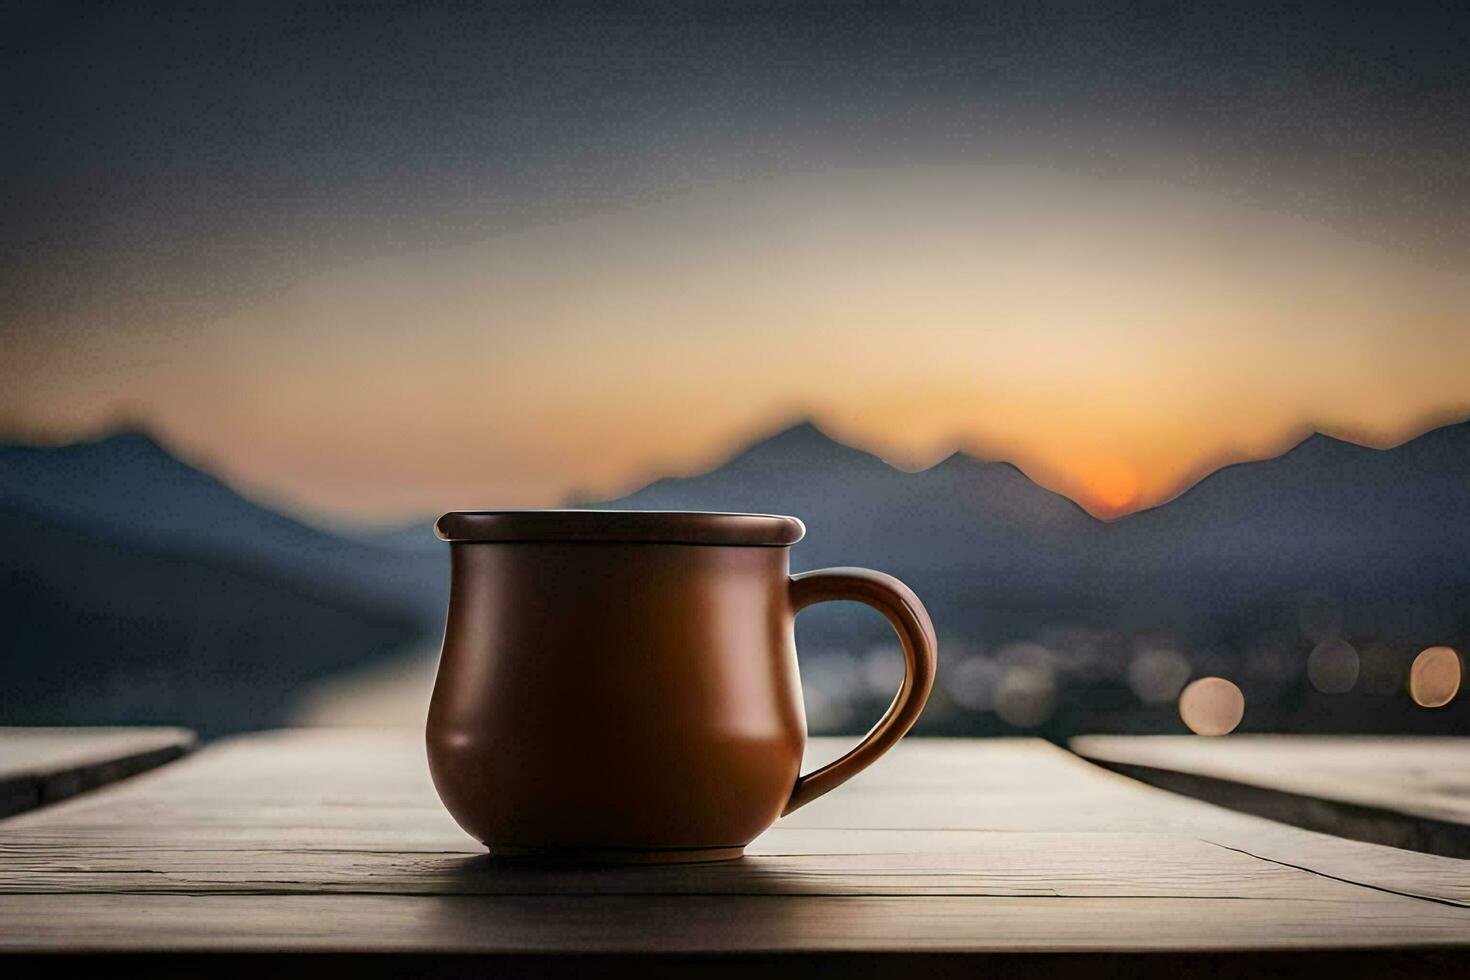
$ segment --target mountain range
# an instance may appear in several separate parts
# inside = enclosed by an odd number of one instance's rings
[[[754,443],[703,475],[658,480],[618,500],[576,502],[588,507],[757,511],[795,514],[808,525],[808,537],[792,550],[793,568],[862,564],[897,573],[925,599],[948,649],[979,650],[1063,634],[1112,637],[1092,659],[1127,659],[1128,636],[1158,636],[1224,662],[1266,642],[1298,658],[1324,635],[1409,648],[1442,642],[1462,647],[1470,633],[1470,422],[1445,426],[1388,451],[1370,449],[1318,434],[1275,458],[1224,467],[1167,504],[1111,522],[1100,521],[1011,466],[958,453],[920,472],[905,472],[804,422]],[[353,536],[325,532],[253,503],[138,432],[68,446],[0,445],[0,613],[7,623],[0,721],[175,721],[211,732],[280,723],[302,684],[430,642],[441,626],[448,561],[424,522],[386,532]],[[833,649],[884,641],[880,622],[839,609],[802,616],[802,649]]]
[[[249,501],[215,478],[181,461],[144,433],[126,432],[96,441],[54,448],[0,443],[0,670],[0,723],[176,722],[208,734],[286,723],[294,693],[304,685],[417,643],[442,617],[447,571],[437,556],[410,554],[318,530]]]
[[[690,478],[658,480],[625,497],[587,505],[653,510],[678,509],[753,511],[791,514],[802,518],[809,532],[793,555],[799,566],[866,563],[967,575],[989,571],[1003,555],[1009,582],[1031,585],[1059,572],[1061,563],[1101,525],[1069,499],[1042,488],[1010,463],[991,463],[958,453],[917,474],[897,469],[872,454],[833,441],[811,423],[801,423],[758,442],[710,472]]]
[[[793,551],[796,567],[863,563],[915,576],[939,587],[956,579],[990,605],[1037,598],[1056,605],[1142,605],[1144,618],[1161,616],[1161,605],[1187,603],[1192,619],[1260,595],[1287,599],[1319,592],[1381,604],[1384,600],[1459,594],[1470,582],[1470,421],[1432,430],[1394,449],[1376,450],[1316,433],[1276,458],[1225,466],[1166,504],[1105,523],[1067,499],[1040,486],[1008,462],[987,462],[958,452],[922,472],[903,472],[866,453],[833,441],[811,424],[800,424],[758,442],[705,475],[656,481],[630,495],[590,506],[666,509],[766,510],[797,515],[808,524],[808,538]],[[1440,628],[1453,633],[1460,621],[1452,612]]]

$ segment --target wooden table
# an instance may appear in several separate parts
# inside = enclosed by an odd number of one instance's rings
[[[94,728],[0,727],[0,817],[47,805],[161,765],[192,750],[196,737],[188,730],[176,728],[99,727]]]
[[[1220,740],[1187,736],[1091,736],[1073,739],[1070,747],[1082,757],[1151,784],[1236,809],[1330,834],[1453,857],[1470,859],[1470,737],[1300,736],[1242,735]]]
[[[794,814],[757,840],[740,863],[662,868],[540,870],[497,865],[454,825],[434,797],[415,732],[300,730],[231,739],[136,779],[0,823],[0,948],[16,953],[130,953],[153,972],[232,974],[303,971],[331,964],[359,972],[470,973],[486,968],[597,975],[631,957],[647,972],[754,965],[781,973],[922,971],[930,975],[969,975],[978,968],[1029,973],[1125,971],[1130,975],[1317,965],[1353,975],[1397,969],[1461,971],[1470,960],[1470,862],[1325,835],[1231,811],[1140,784],[1038,740],[907,740],[868,773]],[[815,740],[812,762],[836,755],[846,741]]]

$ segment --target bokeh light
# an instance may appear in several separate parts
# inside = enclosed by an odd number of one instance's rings
[[[972,711],[990,711],[994,706],[994,696],[1004,674],[1003,669],[991,658],[976,655],[960,661],[951,669],[942,673],[944,684],[954,702]]]
[[[1447,646],[1436,646],[1425,649],[1418,654],[1410,668],[1409,689],[1412,698],[1419,706],[1433,708],[1445,706],[1457,695],[1462,679],[1463,667],[1458,652]]]
[[[995,691],[994,710],[1001,719],[1016,727],[1034,727],[1043,723],[1051,716],[1055,706],[1055,680],[1053,672],[1049,668],[1033,666],[1018,666],[1007,670]]]
[[[1241,690],[1232,682],[1220,677],[1204,677],[1191,682],[1182,692],[1179,699],[1180,716],[1186,726],[1197,735],[1218,736],[1228,734],[1238,726],[1244,715],[1245,700]]]
[[[995,689],[993,709],[1002,720],[1016,727],[1036,727],[1050,718],[1055,708],[1056,692],[1056,678],[1053,655],[1049,649],[1037,643],[1018,643],[1002,648],[995,658],[1003,671],[1001,678]]]
[[[1177,651],[1167,648],[1149,648],[1141,651],[1133,657],[1128,668],[1128,685],[1141,700],[1148,703],[1171,703],[1179,694],[1189,677],[1191,670],[1188,660]]]
[[[1342,694],[1352,690],[1358,679],[1360,664],[1357,652],[1351,644],[1342,639],[1332,639],[1319,643],[1308,656],[1307,671],[1310,682],[1317,691],[1327,694]]]
[[[905,672],[903,654],[897,646],[888,644],[876,646],[870,649],[864,658],[862,670],[862,679],[870,695],[882,699],[891,698],[901,685]]]
[[[854,718],[854,706],[859,702],[859,686],[861,682],[861,665],[858,659],[842,651],[818,650],[800,661],[802,689],[809,730],[820,732],[840,730]]]

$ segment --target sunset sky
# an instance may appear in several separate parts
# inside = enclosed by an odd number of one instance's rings
[[[1105,517],[1160,501],[1222,461],[1273,454],[1314,428],[1383,446],[1470,411],[1470,117],[1463,78],[1466,17],[1428,7],[1412,16],[1354,9],[1271,14],[1272,29],[1240,33],[1238,9],[1021,4],[966,12],[921,7],[900,21],[868,9],[737,4],[613,11],[445,8],[207,11],[10,9],[4,31],[32,42],[5,62],[13,131],[25,134],[3,159],[8,220],[0,224],[0,437],[65,440],[135,423],[254,494],[320,519],[390,521],[458,507],[553,506],[574,493],[618,493],[657,473],[690,472],[797,417],[912,468],[957,448],[1008,461]]]

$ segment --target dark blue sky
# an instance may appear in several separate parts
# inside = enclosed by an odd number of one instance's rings
[[[690,4],[91,4],[10,2],[0,5],[0,57],[5,115],[0,234],[0,314],[44,330],[48,314],[119,322],[184,305],[207,315],[342,261],[476,239],[565,210],[594,208],[703,183],[799,170],[995,160],[1164,179],[1306,214],[1438,264],[1462,267],[1470,251],[1470,15],[1463,4],[994,3],[961,5]]]

